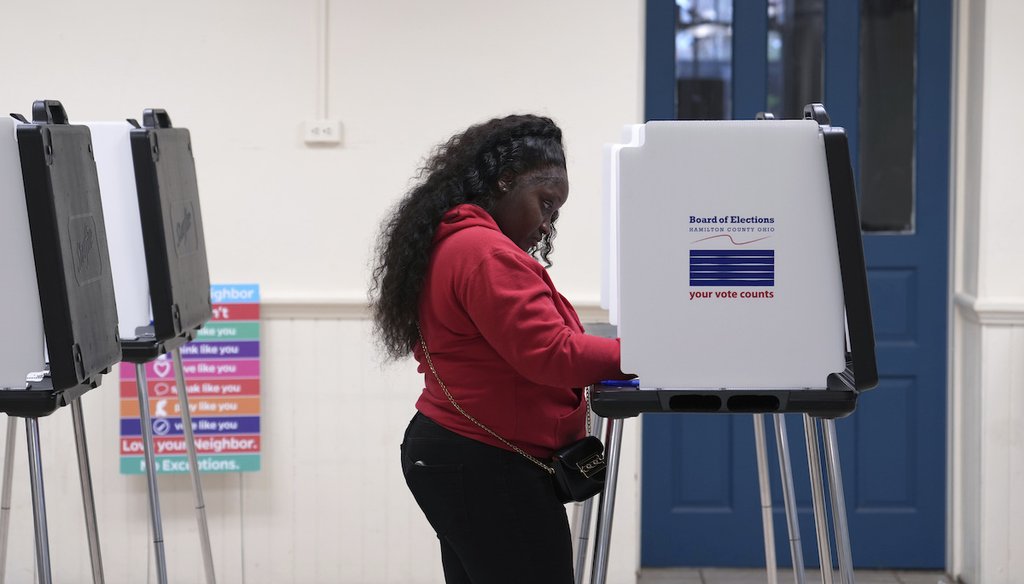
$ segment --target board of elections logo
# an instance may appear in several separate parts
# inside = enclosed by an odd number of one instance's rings
[[[775,268],[775,251],[771,249],[742,249],[741,246],[758,241],[764,238],[743,242],[738,242],[728,235],[719,235],[697,241],[725,237],[735,246],[730,249],[690,249],[690,286],[715,287],[747,287],[751,286],[764,287],[774,286]]]

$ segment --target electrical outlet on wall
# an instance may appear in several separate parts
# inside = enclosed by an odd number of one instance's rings
[[[312,120],[304,122],[303,127],[304,140],[306,144],[315,145],[337,145],[341,143],[342,133],[342,126],[340,121],[336,120]]]

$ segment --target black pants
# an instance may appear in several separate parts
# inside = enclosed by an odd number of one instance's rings
[[[573,584],[571,538],[564,506],[558,501],[550,475],[520,455],[460,436],[440,426],[418,412],[408,426],[401,449],[403,473],[410,490],[440,540],[442,563],[447,584]]]

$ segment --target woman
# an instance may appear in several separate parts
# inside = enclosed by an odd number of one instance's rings
[[[566,514],[549,473],[514,448],[545,462],[556,449],[584,437],[587,408],[581,387],[602,379],[621,378],[618,341],[585,335],[573,307],[556,290],[540,260],[549,267],[556,221],[569,193],[560,129],[548,118],[526,115],[496,119],[471,127],[439,146],[420,173],[420,182],[399,203],[381,233],[372,289],[374,319],[378,335],[392,359],[415,353],[425,385],[401,447],[403,471],[410,490],[439,538],[446,583],[573,583],[571,544]]]

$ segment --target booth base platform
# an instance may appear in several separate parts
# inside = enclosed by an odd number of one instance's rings
[[[632,388],[603,388],[593,393],[593,409],[597,414],[607,418],[620,418],[635,417],[642,413],[781,413],[804,413],[823,418],[836,418],[845,416],[853,412],[856,406],[858,393],[851,391],[809,390],[740,390],[733,389],[710,390],[651,390]]]

